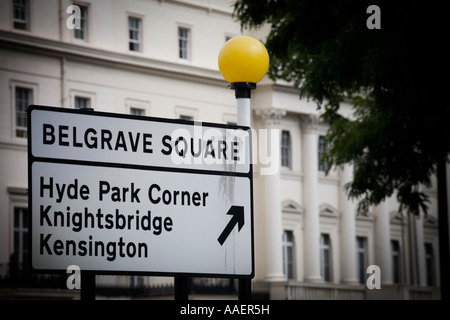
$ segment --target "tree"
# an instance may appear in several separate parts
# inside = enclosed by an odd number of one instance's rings
[[[326,139],[329,148],[324,157],[330,165],[340,166],[353,161],[355,165],[354,179],[346,186],[349,196],[359,200],[359,210],[365,210],[396,194],[401,209],[417,215],[422,210],[427,211],[429,199],[420,186],[430,187],[439,159],[447,159],[450,149],[450,105],[444,100],[436,99],[445,91],[439,91],[438,85],[443,79],[436,74],[440,67],[439,50],[436,46],[442,39],[434,37],[440,29],[436,25],[443,22],[437,14],[444,10],[417,2],[349,0],[237,0],[234,5],[234,14],[240,21],[242,27],[255,28],[268,23],[271,28],[266,43],[270,58],[269,76],[273,79],[283,79],[291,82],[301,91],[299,96],[314,100],[322,112],[322,117],[330,124]],[[339,106],[345,100],[355,108],[352,119],[342,117],[339,112]],[[378,15],[368,7],[375,4],[379,10]],[[377,22],[379,28],[369,28]]]

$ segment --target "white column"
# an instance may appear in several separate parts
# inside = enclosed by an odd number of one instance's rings
[[[303,191],[305,210],[304,218],[305,270],[305,280],[311,282],[323,282],[320,272],[320,249],[319,244],[320,238],[319,215],[318,190],[318,134],[317,132],[318,118],[315,116],[306,115],[302,116],[303,148],[303,172],[304,176]]]
[[[415,238],[416,258],[418,277],[418,284],[421,286],[426,286],[426,277],[425,254],[424,239],[423,220],[423,212],[417,217],[412,217],[413,225],[415,233]]]
[[[341,248],[341,253],[340,257],[341,261],[341,282],[347,284],[358,284],[356,265],[356,241],[355,220],[356,206],[353,200],[349,199],[345,190],[345,184],[353,180],[353,165],[344,165],[344,166],[341,172],[340,186],[341,192],[341,228],[340,232]]]
[[[391,248],[390,239],[390,227],[388,207],[386,202],[381,202],[375,209],[376,216],[375,219],[375,264],[380,267],[381,275],[381,284],[388,284],[388,285],[393,283],[392,274]]]
[[[278,126],[279,118],[285,114],[285,110],[268,109],[270,110],[260,110],[255,113],[264,119],[264,127],[268,130],[267,135],[267,154],[270,154],[271,161],[270,165],[275,165],[278,167],[274,170],[267,170],[263,176],[263,169],[261,172],[264,183],[264,198],[260,200],[264,202],[265,211],[266,269],[266,273],[265,277],[267,281],[284,281],[285,277],[283,273],[282,240],[282,213],[280,189],[280,135]],[[272,132],[272,130],[278,130],[278,132]],[[260,142],[258,147],[263,146]]]
[[[412,276],[412,284],[422,286],[426,286],[426,280],[425,249],[424,242],[423,217],[425,213],[420,208],[418,216],[412,214],[408,215],[408,230],[410,234],[411,244],[410,256],[411,256],[410,260]],[[423,191],[423,186],[420,186],[418,190]]]

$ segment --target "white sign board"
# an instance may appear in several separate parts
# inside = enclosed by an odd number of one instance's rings
[[[252,168],[250,162],[250,128],[93,112],[36,106],[31,106],[28,111],[29,127],[29,185],[31,217],[30,236],[32,269],[47,272],[66,270],[69,265],[78,265],[81,270],[115,274],[143,273],[147,274],[250,278],[254,275],[253,256]]]

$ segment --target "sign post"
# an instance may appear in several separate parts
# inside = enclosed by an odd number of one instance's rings
[[[80,300],[86,301],[90,301],[95,300],[95,284],[96,286],[95,277],[95,273],[89,273],[82,271],[81,274],[81,285]]]
[[[91,301],[95,300],[95,295],[96,280],[95,273],[87,272],[82,270],[81,275],[81,285],[80,300],[85,301]],[[83,112],[93,112],[94,110],[93,108],[89,108],[85,107],[87,108],[81,108],[80,111]]]
[[[254,276],[253,234],[252,171],[250,141],[250,129],[246,127],[153,118],[99,112],[83,113],[76,110],[31,105],[28,110],[29,132],[28,156],[29,160],[29,207],[31,211],[30,236],[30,258],[32,270],[39,272],[64,272],[69,265],[78,265],[82,271],[100,274],[125,274],[160,275],[179,277],[222,277],[250,279]]]

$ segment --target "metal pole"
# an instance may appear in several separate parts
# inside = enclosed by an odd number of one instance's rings
[[[251,118],[250,111],[250,98],[237,98],[237,123],[238,125],[250,127]]]
[[[91,301],[95,300],[95,289],[96,283],[95,278],[95,274],[90,272],[85,272],[81,269],[81,286],[80,299],[83,300],[87,301]],[[78,111],[85,113],[90,113],[94,112],[94,108],[82,108]]]
[[[243,301],[250,300],[251,300],[251,279],[240,279],[238,284],[239,288],[238,299]]]
[[[251,90],[256,88],[256,83],[251,83],[244,82],[242,83],[232,83],[230,88],[235,90],[235,94],[237,101],[237,124],[242,126],[251,127],[251,115],[250,108]],[[239,289],[239,294],[238,296],[239,300],[251,300],[251,279],[239,279],[239,283],[238,285]]]
[[[188,299],[188,284],[189,278],[187,277],[175,277],[174,280],[174,286],[175,292],[174,299],[180,301],[187,301]]]
[[[81,286],[80,299],[83,301],[94,301],[95,299],[95,288],[96,284],[95,279],[95,274],[81,271]]]

